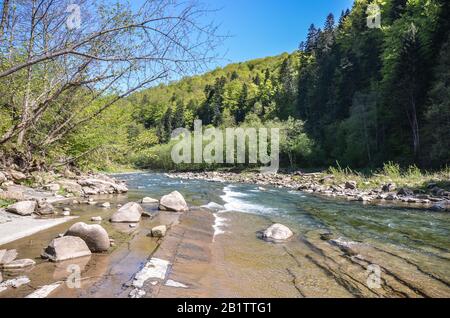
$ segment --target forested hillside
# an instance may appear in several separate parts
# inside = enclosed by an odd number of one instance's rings
[[[176,127],[192,127],[194,119],[201,119],[204,125],[229,127],[241,125],[279,127],[285,131],[281,146],[283,166],[322,167],[336,164],[357,168],[380,167],[384,162],[393,161],[405,166],[414,164],[422,168],[442,168],[450,163],[450,36],[449,32],[450,2],[445,0],[395,0],[375,1],[381,8],[381,28],[367,27],[368,5],[374,1],[356,0],[352,8],[337,17],[330,14],[321,26],[311,25],[306,39],[295,52],[229,65],[204,74],[185,78],[178,81],[135,92],[125,99],[116,102],[99,116],[68,133],[40,150],[41,158],[54,162],[66,158],[76,158],[76,165],[100,169],[114,164],[170,168],[170,132]],[[57,106],[47,111],[48,122],[43,121],[39,127],[40,134],[29,138],[34,140],[52,132],[52,115],[60,115]],[[18,115],[2,106],[0,131],[3,135]],[[4,149],[22,150],[12,138],[1,144]],[[102,103],[115,96],[105,96],[95,102]],[[2,91],[12,85],[3,84]]]
[[[304,122],[304,131],[308,137],[307,149],[297,149],[303,152],[297,165],[323,166],[337,162],[357,168],[378,166],[387,161],[395,161],[404,165],[415,164],[424,167],[441,167],[450,163],[450,90],[449,86],[450,72],[449,1],[402,0],[378,2],[382,9],[382,28],[367,28],[367,7],[370,1],[357,0],[351,11],[343,12],[340,17],[328,16],[323,26],[310,25],[307,41],[301,43],[297,52],[228,66],[203,75],[185,79],[173,84],[160,86],[134,95],[129,101],[139,109],[134,118],[155,135],[154,139],[161,143],[167,142],[171,130],[177,127],[191,126],[195,118],[202,119],[204,124],[231,126],[254,120],[256,115],[263,123],[278,119],[284,121],[291,117]]]

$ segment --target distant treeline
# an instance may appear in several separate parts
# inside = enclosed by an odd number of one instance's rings
[[[309,149],[298,150],[296,146],[284,147],[294,153],[294,165],[326,166],[337,162],[357,168],[381,166],[383,162],[394,161],[404,165],[414,164],[426,168],[438,168],[450,164],[450,41],[449,32],[450,2],[445,0],[403,0],[375,1],[357,0],[352,9],[342,13],[338,20],[330,13],[322,28],[311,24],[306,41],[301,43],[297,52],[226,66],[203,75],[189,78],[167,85],[162,85],[133,95],[127,100],[139,110],[133,116],[137,125],[131,133],[130,138],[137,138],[144,133],[152,136],[153,143],[168,143],[172,129],[180,127],[191,128],[195,118],[201,119],[204,125],[224,126],[229,127],[255,121],[272,123],[278,120],[283,123],[291,117],[291,127],[297,120],[302,128],[296,135],[305,132],[309,141],[303,135],[300,142]],[[381,9],[381,28],[367,28],[367,5],[378,2]],[[283,163],[292,163],[287,156]]]

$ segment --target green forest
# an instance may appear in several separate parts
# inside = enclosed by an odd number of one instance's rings
[[[311,25],[306,38],[295,52],[234,64],[205,73],[145,89],[136,88],[123,97],[118,94],[102,95],[91,102],[82,81],[72,95],[69,90],[59,95],[39,114],[39,120],[17,135],[9,133],[23,117],[23,108],[17,107],[35,86],[44,85],[41,77],[31,83],[28,92],[17,89],[30,73],[24,70],[7,77],[0,77],[0,137],[0,145],[4,160],[11,160],[20,165],[24,161],[39,165],[57,166],[65,162],[83,169],[105,170],[120,167],[171,169],[178,168],[170,163],[170,134],[173,129],[181,127],[192,128],[195,119],[201,119],[204,126],[229,127],[241,126],[282,128],[284,135],[281,141],[282,166],[292,168],[319,168],[337,164],[358,169],[382,167],[385,162],[393,161],[403,166],[415,165],[424,169],[440,169],[450,165],[450,2],[445,0],[394,0],[374,1],[382,8],[381,28],[367,28],[367,9],[373,1],[356,0],[352,8],[335,17],[331,14],[325,17],[323,25]],[[67,119],[67,111],[82,114],[96,114],[89,120],[82,119],[61,134],[53,128]],[[2,50],[2,71],[8,69],[6,50]],[[60,107],[71,104],[69,111]],[[109,108],[103,111],[105,103]]]

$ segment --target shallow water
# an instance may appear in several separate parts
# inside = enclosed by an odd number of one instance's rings
[[[190,206],[202,207],[216,218],[213,227],[214,237],[211,247],[210,269],[198,283],[195,289],[198,295],[210,297],[440,297],[450,297],[450,214],[420,211],[412,209],[377,206],[320,197],[300,192],[268,187],[264,190],[254,185],[218,183],[195,180],[171,179],[162,174],[136,173],[115,176],[126,181],[131,191],[125,196],[95,198],[99,202],[112,202],[112,209],[83,205],[70,207],[78,219],[1,247],[19,250],[19,258],[33,258],[39,264],[26,272],[4,274],[4,279],[20,275],[30,276],[31,283],[18,289],[0,293],[0,297],[24,297],[40,286],[65,279],[69,274],[63,264],[48,263],[38,258],[42,250],[58,233],[63,233],[72,223],[82,221],[89,223],[92,216],[103,216],[102,224],[116,241],[116,247],[106,254],[94,255],[88,260],[79,260],[84,279],[82,288],[77,290],[61,288],[52,297],[127,297],[127,284],[157,248],[157,241],[147,236],[152,226],[162,222],[157,218],[144,218],[136,229],[111,225],[107,220],[119,203],[139,200],[146,195],[157,199],[175,190],[182,193]],[[271,244],[258,239],[258,232],[275,222],[283,223],[294,231],[295,237],[285,244]],[[351,244],[357,255],[344,254],[340,248],[320,239],[320,232],[333,232],[334,237]],[[381,267],[381,286],[374,290],[367,287],[367,267],[374,264]],[[194,290],[174,291],[174,296],[190,296]],[[157,214],[153,206],[145,209],[152,215]]]

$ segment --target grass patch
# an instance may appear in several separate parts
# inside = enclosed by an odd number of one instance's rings
[[[334,184],[342,184],[349,180],[357,181],[359,189],[371,189],[380,188],[384,185],[390,183],[395,183],[399,187],[405,187],[413,189],[418,189],[425,190],[430,183],[435,183],[440,187],[446,190],[450,190],[450,168],[448,167],[440,171],[434,172],[424,171],[413,165],[403,169],[397,164],[392,162],[388,162],[384,164],[383,168],[364,174],[349,168],[342,168],[338,163],[336,167],[330,167],[327,172],[334,176]]]
[[[0,208],[5,208],[12,204],[13,204],[17,201],[14,200],[8,199],[0,199]]]

